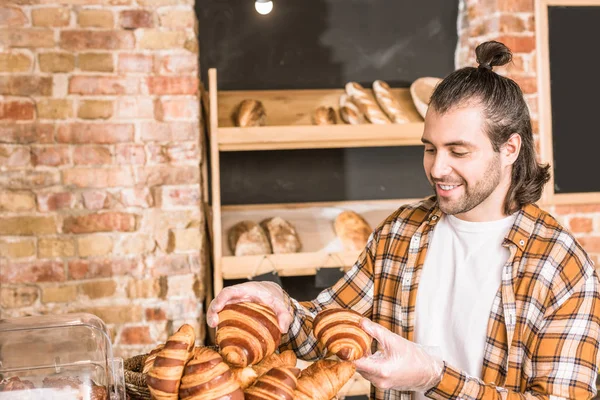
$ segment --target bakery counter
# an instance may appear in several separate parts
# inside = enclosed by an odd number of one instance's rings
[[[244,279],[270,272],[276,271],[280,276],[291,276],[314,275],[319,268],[336,268],[352,266],[360,254],[360,249],[349,250],[344,247],[334,228],[334,221],[341,212],[348,210],[358,213],[368,224],[372,230],[401,205],[412,200],[381,200],[371,201],[261,205],[222,206],[222,234],[221,239],[222,247],[221,270],[223,279]],[[232,228],[241,221],[252,221],[257,223],[275,217],[279,217],[288,222],[294,227],[301,245],[298,252],[290,253],[234,256],[229,240]]]

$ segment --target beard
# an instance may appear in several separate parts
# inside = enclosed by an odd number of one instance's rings
[[[469,186],[463,178],[455,179],[438,179],[438,181],[446,182],[450,182],[463,185],[464,193],[457,199],[447,199],[437,196],[438,205],[441,211],[448,215],[453,215],[468,212],[476,207],[489,197],[499,184],[501,177],[500,158],[498,154],[488,165],[482,179]],[[430,176],[431,182],[433,182],[433,190],[437,195],[435,180]]]

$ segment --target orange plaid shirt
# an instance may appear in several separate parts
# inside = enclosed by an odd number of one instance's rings
[[[504,266],[501,285],[494,300],[489,318],[482,376],[471,376],[445,362],[441,382],[425,394],[434,399],[588,399],[596,395],[595,383],[599,359],[600,320],[599,281],[591,261],[579,244],[554,218],[534,205],[526,205],[518,212],[515,223],[502,244],[510,250],[509,260]],[[381,223],[373,233],[355,265],[334,286],[321,292],[314,301],[300,303],[291,299],[295,317],[282,347],[294,349],[300,358],[310,360],[322,357],[323,352],[311,332],[313,317],[322,309],[334,307],[350,308],[408,340],[414,340],[415,305],[420,274],[424,263],[432,231],[442,215],[433,196],[418,203],[403,206]],[[410,399],[412,393],[377,389],[371,386],[371,399]]]

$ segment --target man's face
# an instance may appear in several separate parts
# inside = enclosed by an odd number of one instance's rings
[[[424,153],[424,167],[426,174],[436,193],[441,211],[451,215],[464,214],[472,210],[478,211],[476,207],[485,208],[486,203],[498,204],[498,200],[503,200],[507,190],[498,187],[503,177],[500,153],[494,151],[490,140],[484,130],[483,116],[480,107],[472,105],[448,110],[445,114],[438,114],[433,108],[429,108],[425,121],[425,127],[422,139],[425,146]]]

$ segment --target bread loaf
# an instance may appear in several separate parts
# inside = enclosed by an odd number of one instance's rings
[[[346,209],[335,218],[334,227],[336,234],[340,239],[345,250],[348,251],[361,251],[364,249],[372,230],[368,223],[357,213]]]
[[[356,360],[368,354],[372,341],[372,337],[361,328],[359,323],[362,317],[362,315],[352,310],[344,309],[328,309],[318,313],[313,322],[313,332],[318,341],[330,351],[338,356],[341,360],[350,361]]]
[[[278,354],[274,353],[268,356],[259,363],[253,367],[259,377],[263,375],[271,369],[277,367],[292,367],[296,366],[297,358],[293,350],[286,350]]]
[[[250,99],[246,99],[241,102],[235,110],[233,116],[233,121],[236,126],[240,127],[263,126],[266,122],[266,111],[261,101]]]
[[[181,379],[180,396],[180,400],[244,400],[243,392],[235,380],[229,367],[217,352],[207,347],[201,347],[196,350],[194,356],[186,365]]]
[[[343,121],[348,124],[356,125],[364,123],[364,116],[355,103],[347,94],[342,94],[340,97],[340,116]]]
[[[373,84],[373,90],[376,99],[381,108],[387,115],[393,123],[400,124],[410,122],[399,102],[394,96],[389,85],[385,82],[381,80],[376,80]]]
[[[153,365],[147,375],[147,384],[153,398],[157,400],[177,400],[179,395],[179,390],[180,382],[183,372],[185,366],[192,356],[194,351],[195,337],[194,328],[187,324],[183,324],[176,333],[169,337],[163,348],[159,352],[156,357]]]
[[[165,344],[161,344],[151,351],[145,359],[143,368],[142,373],[148,373],[152,367],[154,363],[154,361],[159,352],[163,349],[164,345]]]
[[[355,373],[355,367],[351,362],[345,361],[340,362],[331,360],[318,360],[301,372],[295,392],[294,400],[328,400],[332,399]]]
[[[245,391],[245,400],[294,400],[294,391],[297,385],[297,378],[300,373],[299,368],[289,367],[277,367],[269,370],[268,372],[258,379],[256,383]]]
[[[374,124],[386,124],[390,122],[385,115],[371,94],[359,84],[355,82],[350,82],[345,85],[346,92],[353,100],[356,104],[361,112],[364,114],[368,121]]]
[[[15,376],[10,378],[2,384],[0,384],[0,391],[14,391],[21,390],[34,389],[35,387],[31,381],[27,380],[22,380],[18,377]]]
[[[228,239],[230,250],[235,256],[258,255],[271,254],[271,249],[268,237],[262,227],[257,223],[253,221],[241,221],[232,227],[228,233]]]
[[[279,217],[274,217],[262,221],[260,225],[264,230],[268,236],[272,251],[275,254],[294,253],[300,251],[302,246],[297,233],[293,225],[287,221]]]
[[[313,117],[313,121],[315,125],[329,125],[337,123],[337,116],[335,111],[333,107],[320,106],[316,109]]]
[[[281,334],[275,313],[268,307],[262,304],[246,302],[226,305],[218,314],[219,322],[216,333],[216,342],[220,349],[221,354],[228,364],[237,367],[244,367],[258,363],[277,349],[281,340]]]

